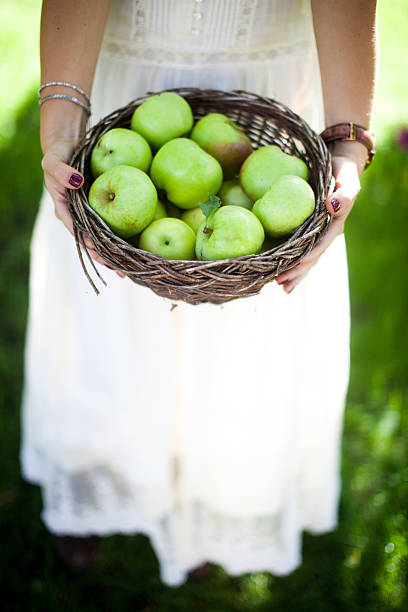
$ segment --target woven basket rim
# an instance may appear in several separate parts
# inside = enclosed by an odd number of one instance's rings
[[[88,130],[73,154],[70,164],[81,171],[87,179],[79,190],[67,190],[69,207],[73,220],[78,253],[85,273],[97,293],[98,289],[87,271],[81,251],[83,247],[97,276],[101,277],[87,251],[81,233],[87,234],[99,254],[106,260],[107,252],[102,246],[103,241],[118,251],[122,250],[125,258],[141,259],[142,265],[153,270],[160,269],[165,274],[169,273],[170,294],[175,291],[171,279],[172,274],[190,274],[210,272],[226,279],[231,278],[234,297],[239,297],[239,291],[233,287],[236,280],[232,281],[230,267],[236,265],[241,266],[243,275],[250,266],[265,268],[265,273],[259,272],[259,280],[262,285],[276,277],[280,272],[296,265],[317,243],[325,233],[331,221],[331,216],[323,203],[329,191],[331,175],[331,157],[323,140],[300,116],[281,102],[240,89],[229,91],[185,87],[149,92],[108,114]],[[316,206],[314,212],[293,234],[271,249],[259,253],[218,260],[205,261],[187,260],[170,260],[158,255],[141,250],[113,233],[108,226],[90,206],[87,197],[87,191],[93,179],[87,169],[91,149],[103,133],[120,125],[141,104],[149,97],[166,92],[174,92],[186,98],[192,107],[195,116],[200,104],[212,106],[232,105],[234,112],[248,113],[257,118],[273,110],[283,124],[278,130],[292,146],[297,145],[305,147],[305,140],[316,148],[326,167],[313,170],[323,186],[317,194],[315,186]],[[309,240],[309,244],[302,255],[280,265],[268,266],[274,259],[289,257],[288,251],[295,250]],[[149,286],[147,273],[144,278],[142,269],[141,279],[131,278],[137,282]],[[195,279],[189,278],[186,283],[194,290]],[[270,120],[263,119],[266,131],[272,124]],[[107,261],[114,267],[118,265],[117,259]],[[132,277],[133,272],[128,268],[122,270]],[[253,143],[254,149],[265,145]],[[257,287],[250,295],[259,292]],[[187,299],[177,296],[173,299]],[[190,303],[200,303],[198,299]],[[220,295],[220,302],[225,301]]]

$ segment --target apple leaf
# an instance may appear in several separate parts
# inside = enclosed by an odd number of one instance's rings
[[[213,194],[209,193],[209,200],[205,203],[199,202],[199,205],[204,215],[208,218],[210,214],[220,207],[221,206],[221,202],[220,198]]]

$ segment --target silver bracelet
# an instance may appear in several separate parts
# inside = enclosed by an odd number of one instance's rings
[[[84,97],[90,107],[90,99],[87,93],[82,89],[78,86],[68,82],[54,81],[43,84],[40,88],[38,94],[39,99],[41,97],[41,93],[44,88],[51,86],[64,86],[73,89],[79,93]]]
[[[46,101],[52,99],[61,99],[68,100],[82,107],[88,114],[89,115],[91,115],[91,107],[80,100],[78,98],[69,96],[65,94],[55,93],[57,94],[52,94],[45,96],[42,98],[40,98],[39,104],[39,108]]]

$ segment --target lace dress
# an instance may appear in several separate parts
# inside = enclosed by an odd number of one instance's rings
[[[259,295],[218,306],[176,304],[101,267],[101,273],[109,285],[96,297],[83,274],[72,237],[54,215],[52,202],[45,192],[33,233],[21,458],[24,478],[43,487],[43,521],[53,533],[84,535],[140,532],[148,535],[159,561],[162,581],[168,585],[182,585],[189,570],[207,560],[221,565],[232,575],[263,570],[284,576],[301,564],[302,530],[320,534],[336,528],[340,485],[340,447],[349,362],[349,319],[347,270],[344,237],[338,237],[298,287],[288,296],[273,282],[264,287]],[[321,88],[309,0],[113,0],[92,92],[94,121],[148,91],[184,86],[247,90],[279,99],[305,118],[317,132],[323,128]]]

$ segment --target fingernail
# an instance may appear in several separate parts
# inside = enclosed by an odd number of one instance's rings
[[[74,187],[78,187],[82,184],[83,178],[81,175],[74,173],[70,176],[70,177],[68,182]]]
[[[334,198],[331,200],[331,204],[335,213],[336,213],[339,211],[341,204],[340,206],[340,201]]]

